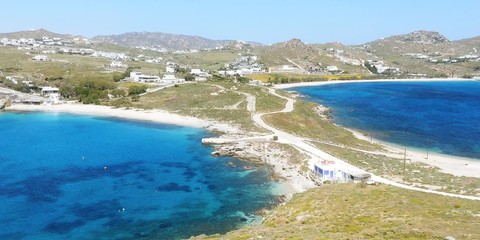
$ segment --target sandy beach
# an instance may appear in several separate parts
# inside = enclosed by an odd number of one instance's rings
[[[207,121],[192,117],[186,117],[160,110],[146,110],[130,109],[114,108],[106,106],[94,105],[87,105],[75,103],[73,104],[45,105],[36,105],[14,104],[6,109],[10,111],[35,111],[52,112],[65,113],[111,117],[115,117],[143,121],[149,121],[153,122],[178,125],[191,127],[202,128],[209,126],[211,123]]]
[[[441,172],[448,173],[457,176],[475,177],[480,178],[480,159],[474,159],[437,153],[429,151],[427,156],[427,150],[424,150],[407,147],[406,150],[406,159],[412,161],[424,163],[439,168]],[[372,138],[372,139],[360,132],[352,129],[345,128],[354,134],[354,136],[360,139],[381,145],[388,151],[385,155],[390,157],[403,159],[405,150],[404,147]]]
[[[425,79],[386,79],[364,80],[334,80],[328,81],[308,82],[290,83],[284,84],[280,84],[274,85],[274,88],[279,89],[286,89],[295,87],[318,86],[322,85],[337,84],[355,83],[382,82],[420,82],[443,81],[476,81],[472,79],[453,78],[449,79],[441,78],[427,78]]]

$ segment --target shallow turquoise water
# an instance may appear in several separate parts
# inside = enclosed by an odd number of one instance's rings
[[[272,189],[278,187],[277,183],[268,180],[270,174],[265,167],[247,171],[242,168],[248,164],[230,158],[210,156],[211,147],[202,146],[200,139],[209,134],[200,129],[86,116],[43,113],[17,113],[5,112],[0,114],[0,187],[0,239],[178,239],[200,234],[223,233],[253,221],[257,210],[270,207],[278,203],[278,197],[272,194]],[[232,169],[226,165],[230,160],[238,166]]]
[[[310,87],[302,87],[289,89],[307,96],[306,100],[318,102],[332,108],[335,122],[347,127],[361,130],[367,132],[375,138],[389,142],[416,148],[427,149],[442,153],[480,159],[480,81],[453,81],[451,82],[387,82],[338,84]]]

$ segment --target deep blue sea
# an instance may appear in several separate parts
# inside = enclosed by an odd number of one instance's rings
[[[270,174],[267,168],[244,169],[249,164],[230,158],[209,156],[213,148],[201,145],[201,138],[209,134],[201,129],[78,115],[43,113],[24,113],[0,112],[0,239],[178,239],[200,234],[224,233],[250,223],[259,217],[254,213],[263,208],[270,208],[278,203],[279,183],[269,181]],[[227,162],[234,162],[238,167],[230,168]]]
[[[306,96],[306,100],[320,103],[333,109],[333,118],[335,122],[346,127],[363,131],[378,139],[400,145],[423,149],[428,149],[440,153],[480,159],[480,81],[453,81],[449,82],[385,82],[337,84],[318,86],[292,88],[288,90],[294,90]]]

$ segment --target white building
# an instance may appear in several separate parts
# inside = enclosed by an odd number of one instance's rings
[[[50,87],[46,86],[48,87],[42,87],[41,90],[41,95],[47,96],[51,94],[57,94],[59,93],[59,89],[55,87]]]
[[[315,174],[322,182],[326,181],[339,182],[352,182],[367,181],[371,179],[371,175],[361,170],[353,169],[346,167],[342,167],[335,163],[335,161],[321,160],[316,160],[310,168]]]
[[[110,65],[110,67],[119,68],[125,67],[125,65],[120,61],[112,61]]]
[[[330,72],[338,71],[339,70],[337,66],[331,65],[326,67],[327,69],[327,71],[332,71]]]
[[[268,72],[271,73],[277,73],[275,72],[282,73],[288,73],[299,72],[300,70],[300,69],[293,67],[289,65],[283,65],[279,67],[270,67]]]
[[[37,55],[33,57],[32,60],[39,61],[48,61],[48,56],[44,55]]]
[[[175,77],[175,75],[171,74],[166,74],[166,76],[165,74],[161,80],[162,83],[176,83],[185,82],[185,79],[180,79]]]
[[[146,75],[140,72],[131,72],[130,75],[130,77],[133,81],[138,82],[157,82],[161,80],[159,76],[151,75]]]
[[[219,75],[224,76],[233,76],[237,75],[242,76],[242,71],[240,70],[226,70],[228,71],[220,70],[222,71],[218,71]]]
[[[202,77],[207,77],[209,76],[208,72],[204,71],[200,69],[191,69],[190,74]]]
[[[59,89],[55,87],[41,87],[41,95],[48,97],[48,100],[45,102],[48,104],[56,104],[60,103],[60,96]]]
[[[166,67],[166,71],[164,72],[168,73],[166,74],[171,73],[171,74],[175,73],[175,68],[176,67],[172,66],[167,65]]]

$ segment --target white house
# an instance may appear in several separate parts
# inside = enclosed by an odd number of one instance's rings
[[[327,69],[327,71],[332,71],[330,72],[337,71],[339,70],[337,66],[331,65],[326,67]]]
[[[253,85],[262,86],[265,84],[261,81],[259,80],[250,80],[249,83],[249,84]]]
[[[45,55],[37,55],[33,57],[32,60],[39,61],[48,61],[48,57]]]
[[[325,181],[341,181],[341,182],[345,181],[345,177],[337,170],[337,167],[334,161],[330,161],[324,160],[322,161],[318,161],[313,164],[313,171],[322,182]]]
[[[343,166],[343,167],[335,163],[335,161],[316,159],[310,167],[310,168],[315,174],[322,182],[326,181],[339,182],[353,182],[366,181],[370,180],[371,176],[370,174],[362,170],[358,169],[352,169],[351,167]]]
[[[171,74],[175,73],[175,68],[176,67],[172,66],[167,65],[166,67],[166,71],[164,72],[168,73],[166,74],[171,73]]]
[[[165,74],[161,80],[162,83],[176,83],[185,82],[185,79],[180,79],[175,77],[175,75],[171,74],[166,74],[166,76]]]
[[[42,87],[41,90],[41,95],[48,96],[52,94],[59,94],[59,89],[55,87],[50,87],[46,86],[48,87]]]
[[[119,68],[125,67],[125,65],[120,61],[112,61],[110,65],[110,67]]]
[[[130,75],[130,77],[133,81],[138,82],[157,82],[161,80],[159,76],[151,75],[146,75],[140,72],[131,72]]]
[[[204,71],[200,69],[191,69],[190,74],[203,77],[207,77],[209,76],[208,72]]]

